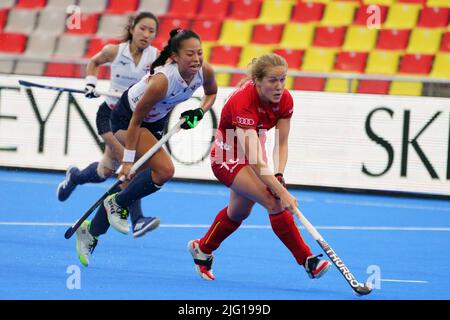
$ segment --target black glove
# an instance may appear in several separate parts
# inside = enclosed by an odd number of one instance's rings
[[[180,118],[185,118],[186,120],[181,126],[181,128],[186,130],[188,129],[195,128],[200,120],[203,118],[204,112],[201,108],[198,108],[194,110],[188,110],[182,113]]]
[[[286,188],[286,184],[282,173],[278,173],[276,174],[275,175],[275,176],[280,183],[281,183],[284,188]]]
[[[95,85],[93,84],[87,83],[84,90],[85,97],[90,98],[98,98],[99,96],[99,95],[95,90]]]

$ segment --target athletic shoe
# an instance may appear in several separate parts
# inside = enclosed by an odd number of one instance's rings
[[[57,192],[57,197],[59,201],[64,201],[68,199],[71,194],[75,189],[77,185],[73,180],[73,176],[79,174],[80,170],[76,167],[75,166],[71,166],[67,169],[65,179],[58,185]]]
[[[133,235],[135,238],[143,236],[146,233],[158,227],[160,223],[160,219],[156,217],[145,217],[138,219],[134,226],[133,227]]]
[[[86,267],[89,265],[89,257],[93,252],[97,244],[97,239],[91,235],[89,231],[91,222],[87,220],[82,223],[82,225],[76,230],[76,247],[77,255],[81,263]]]
[[[323,256],[321,253],[320,255],[314,256],[313,255],[307,258],[305,263],[304,266],[306,271],[308,275],[311,279],[318,278],[322,277],[331,267],[331,264],[326,260],[318,259]]]
[[[215,257],[211,254],[207,254],[202,252],[199,246],[199,240],[192,240],[188,242],[187,249],[191,254],[194,260],[196,270],[200,277],[206,280],[213,280],[216,278],[213,274],[212,265]]]
[[[117,204],[115,198],[116,200],[117,193],[114,193],[106,198],[103,203],[107,213],[108,220],[111,226],[121,233],[125,234],[129,234],[129,226],[127,220],[129,211],[128,208],[122,207]]]

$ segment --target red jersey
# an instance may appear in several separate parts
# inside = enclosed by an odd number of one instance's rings
[[[215,141],[211,153],[211,160],[219,163],[231,158],[236,159],[238,143],[235,135],[230,136],[229,132],[229,140],[233,136],[233,141],[227,141],[227,130],[233,132],[238,127],[249,129],[253,128],[257,131],[264,147],[265,137],[264,132],[274,127],[277,123],[279,119],[288,119],[292,117],[293,111],[293,100],[289,91],[285,89],[279,103],[270,103],[261,101],[253,81],[249,80],[240,86],[231,96],[226,103],[222,111],[219,126],[215,136]],[[219,152],[223,152],[223,157],[219,157],[215,158],[215,155],[220,156]],[[233,153],[230,152],[233,148]]]

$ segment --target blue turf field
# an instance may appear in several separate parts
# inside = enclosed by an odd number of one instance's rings
[[[192,260],[186,249],[187,241],[203,235],[219,210],[227,204],[228,190],[221,185],[180,182],[170,182],[161,191],[143,200],[144,214],[160,216],[162,224],[159,228],[139,239],[122,235],[112,229],[100,239],[88,268],[83,268],[75,255],[75,236],[67,241],[63,236],[67,226],[71,224],[112,184],[112,180],[96,185],[85,185],[78,188],[69,200],[63,203],[58,202],[55,195],[56,186],[63,178],[64,174],[20,172],[0,170],[0,260],[0,299],[271,299],[450,299],[450,201],[432,200],[310,191],[293,191],[300,201],[302,211],[334,249],[360,281],[365,281],[378,267],[381,273],[380,287],[369,296],[360,298],[353,295],[351,289],[334,266],[322,279],[310,280],[271,230],[269,221],[263,209],[258,206],[238,231],[225,241],[216,253],[214,268],[216,281],[208,282],[199,278],[194,269]],[[67,282],[72,267],[80,268],[80,289],[68,289]],[[303,228],[302,233],[315,253],[321,253],[321,249]]]

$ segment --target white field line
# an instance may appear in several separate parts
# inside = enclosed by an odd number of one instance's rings
[[[428,282],[429,281],[417,280],[409,280],[391,279],[381,279],[382,282],[388,282],[405,283],[410,283],[427,284]]]

